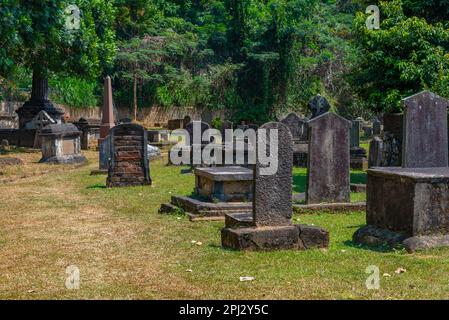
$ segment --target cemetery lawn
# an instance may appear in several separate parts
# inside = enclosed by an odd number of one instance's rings
[[[151,164],[153,186],[118,189],[105,189],[105,176],[90,176],[90,170],[97,168],[96,153],[86,152],[90,162],[88,166],[23,178],[0,185],[0,299],[36,299],[40,298],[61,299],[109,299],[113,298],[134,299],[377,299],[448,298],[449,272],[449,249],[441,249],[408,254],[402,250],[359,247],[351,242],[353,232],[365,222],[364,213],[294,215],[294,221],[322,226],[330,231],[330,246],[327,250],[261,252],[239,252],[221,249],[220,232],[223,222],[191,222],[183,215],[159,215],[158,210],[161,203],[168,201],[171,195],[192,193],[194,177],[190,174],[179,174],[182,168],[165,166],[161,160]],[[79,291],[65,289],[66,269],[68,265],[76,265],[80,271],[81,282]],[[365,284],[368,275],[364,271],[370,264],[380,267],[380,290],[367,290]],[[295,168],[295,190],[301,190],[304,170]],[[239,282],[241,276],[255,276],[255,281]],[[364,179],[363,173],[353,173],[352,180]],[[37,161],[40,154],[36,154],[28,160]],[[401,267],[407,272],[394,273]]]

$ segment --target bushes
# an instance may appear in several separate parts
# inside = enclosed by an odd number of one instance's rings
[[[54,102],[75,108],[91,108],[98,105],[97,86],[97,81],[91,80],[86,80],[72,77],[52,76],[49,80],[49,87],[51,88],[50,95],[50,99]]]

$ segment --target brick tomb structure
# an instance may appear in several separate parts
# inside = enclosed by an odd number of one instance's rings
[[[110,136],[110,161],[107,182],[107,187],[120,187],[146,185],[151,185],[149,164],[147,148],[147,131],[141,126],[136,124],[126,123],[117,126],[111,129]]]

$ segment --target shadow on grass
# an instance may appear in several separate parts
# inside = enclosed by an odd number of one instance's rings
[[[306,186],[307,174],[305,173],[294,173],[293,176],[293,192],[296,193],[304,193],[306,190]]]
[[[361,171],[357,171],[355,172],[351,172],[350,177],[350,179],[351,183],[356,184],[366,184],[367,179],[367,175],[366,172]]]
[[[348,240],[343,242],[344,245],[352,248],[364,250],[377,252],[382,253],[388,253],[405,250],[403,248],[399,247],[392,247],[387,244],[385,244],[378,246],[373,246],[362,244],[355,243],[355,242],[351,240]]]
[[[183,174],[191,174],[193,173],[193,169],[192,168],[189,168],[185,169],[181,169],[180,173]]]
[[[87,189],[106,189],[106,186],[103,184],[93,184],[95,185],[88,186]]]
[[[294,173],[293,174],[293,192],[298,193],[304,193],[306,190],[307,176],[307,172],[305,171],[306,172]],[[354,171],[356,172],[351,172],[350,177],[350,182],[354,184],[366,184],[367,177],[366,172],[360,171]]]

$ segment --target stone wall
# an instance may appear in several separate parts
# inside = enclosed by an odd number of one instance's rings
[[[191,116],[191,120],[201,120],[201,115],[204,110],[192,108],[175,108],[167,109],[159,107],[152,107],[138,110],[138,121],[148,128],[166,124],[171,119],[182,119],[187,115]],[[70,122],[79,120],[82,117],[88,119],[96,119],[100,120],[102,116],[101,107],[85,109],[72,108],[62,105],[55,104],[60,108],[63,109],[68,116]],[[0,115],[10,115],[16,117],[15,110],[22,106],[23,102],[6,101],[8,102],[0,102]],[[127,118],[132,118],[132,111],[130,107],[122,106],[118,106],[114,111],[116,120]],[[212,118],[219,117],[224,118],[224,112],[212,112]],[[0,128],[9,128],[0,123]],[[16,129],[19,124],[15,124]]]

